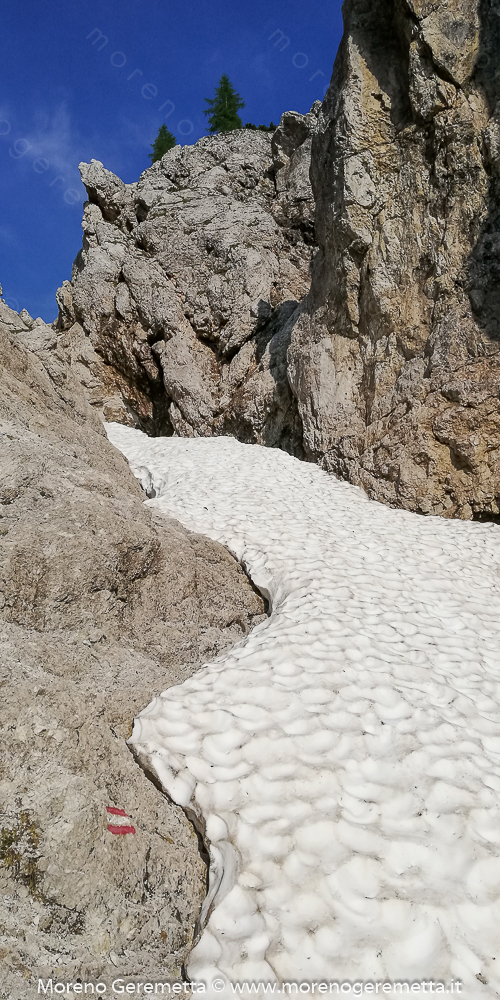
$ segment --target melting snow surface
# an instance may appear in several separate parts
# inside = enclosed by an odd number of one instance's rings
[[[362,491],[284,453],[229,439],[152,439],[135,430],[113,424],[106,427],[110,440],[123,452],[151,497],[148,505],[225,544],[244,565],[255,584],[271,598],[272,615],[237,646],[179,686],[161,693],[136,719],[132,740],[172,798],[204,818],[212,859],[209,919],[187,967],[191,979],[263,982],[331,980],[462,980],[464,996],[494,996],[500,988],[500,529],[496,526],[418,516],[369,501]]]

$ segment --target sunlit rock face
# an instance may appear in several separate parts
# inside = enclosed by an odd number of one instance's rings
[[[379,500],[418,511],[465,518],[498,516],[500,489],[500,387],[499,196],[500,135],[499,16],[494,3],[462,0],[433,4],[418,0],[348,0],[344,7],[345,32],[312,146],[311,174],[316,204],[316,234],[321,249],[315,261],[310,299],[294,328],[287,371],[302,419],[305,455],[364,488]]]
[[[36,985],[27,992],[26,980],[75,981],[77,976],[109,985],[119,975],[177,977],[190,946],[204,896],[206,871],[194,832],[183,814],[164,798],[133,761],[126,744],[135,714],[159,691],[196,672],[207,657],[217,655],[265,620],[264,605],[237,563],[222,546],[186,530],[173,519],[155,520],[142,501],[146,498],[122,458],[109,443],[98,415],[92,410],[49,325],[13,311],[0,301],[0,671],[2,738],[0,750],[0,889],[3,944],[2,987],[3,997],[36,996]]]
[[[133,185],[125,185],[95,162],[82,168],[89,196],[84,222],[84,248],[60,294],[60,329],[92,403],[111,419],[157,434],[188,436],[230,434],[242,441],[280,447],[356,483],[384,503],[448,517],[499,519],[500,499],[500,234],[500,17],[491,0],[454,0],[434,5],[424,0],[347,0],[344,6],[345,29],[326,99],[306,116],[287,112],[274,136],[244,130],[200,140],[195,146],[172,150]]]
[[[313,203],[309,175],[311,141],[320,107],[318,102],[307,116],[287,112],[274,135],[242,130],[200,140],[196,145],[173,149],[144,173],[136,184],[126,185],[96,161],[80,166],[89,199],[84,209],[84,247],[75,262],[71,283],[65,282],[58,295],[63,343],[91,402],[107,417],[156,434],[191,436],[232,433],[244,441],[268,444],[301,454],[301,425],[286,373],[286,354],[290,338],[289,319],[309,288],[311,258],[314,245]]]

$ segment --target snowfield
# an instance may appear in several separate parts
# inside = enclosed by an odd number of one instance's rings
[[[271,603],[272,615],[242,642],[181,685],[163,692],[136,718],[132,740],[173,800],[203,817],[211,847],[211,876],[204,931],[191,955],[188,971],[191,980],[243,982],[404,980],[463,981],[463,997],[494,997],[500,990],[500,528],[494,525],[422,517],[369,501],[362,491],[278,450],[240,444],[232,438],[152,439],[135,430],[111,423],[106,430],[152,498],[148,505],[227,545]]]

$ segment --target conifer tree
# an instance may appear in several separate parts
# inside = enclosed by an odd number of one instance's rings
[[[173,135],[167,128],[165,124],[162,124],[160,128],[156,139],[151,147],[153,151],[152,153],[148,154],[152,164],[161,159],[165,153],[176,145],[176,139]]]
[[[257,131],[268,132],[276,132],[277,126],[271,121],[270,125],[268,126],[262,124],[257,126],[252,123],[247,123],[243,126],[245,129]]]
[[[208,116],[209,125],[207,131],[213,134],[243,128],[243,123],[237,111],[245,107],[245,103],[230,82],[227,75],[223,73],[215,90],[215,98],[204,99],[209,106],[203,113]]]

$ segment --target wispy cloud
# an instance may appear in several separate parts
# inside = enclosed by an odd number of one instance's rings
[[[122,114],[119,119],[119,128],[118,133],[120,142],[125,142],[130,148],[145,147],[149,147],[156,136],[158,129],[157,121],[153,114],[139,118],[133,119]]]
[[[39,107],[34,111],[32,127],[24,132],[24,137],[30,146],[29,153],[30,160],[45,159],[50,165],[51,170],[67,178],[68,182],[78,180],[78,163],[82,156],[82,143],[73,126],[67,104],[64,100],[56,108],[49,111],[45,108]]]
[[[8,245],[15,246],[19,244],[18,238],[13,229],[7,226],[0,225],[0,241]]]

